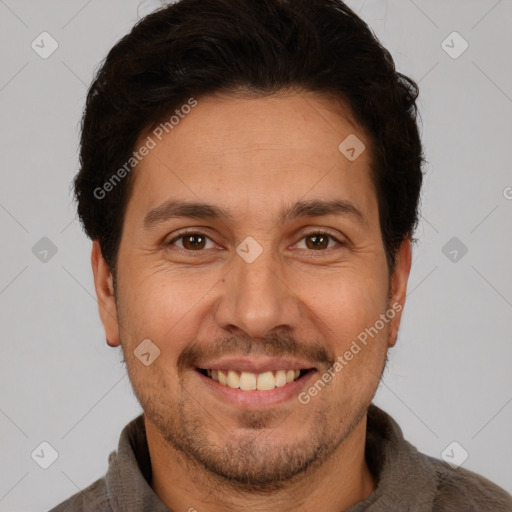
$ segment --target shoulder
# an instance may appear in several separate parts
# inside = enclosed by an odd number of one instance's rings
[[[435,497],[433,510],[441,512],[512,512],[512,496],[503,489],[481,475],[461,467],[455,468],[440,459],[425,455],[430,462],[437,478],[438,484],[437,492]]]
[[[110,506],[106,489],[106,484],[105,477],[102,477],[86,488],[72,496],[49,511],[50,512],[112,512],[112,508]]]

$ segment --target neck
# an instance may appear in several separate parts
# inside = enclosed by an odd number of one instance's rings
[[[231,482],[222,481],[219,477],[210,473],[182,453],[169,446],[144,414],[148,444],[152,467],[152,476],[151,487],[162,502],[171,510],[222,512],[229,512],[247,509],[257,512],[269,511],[278,509],[284,512],[296,511],[299,506],[306,510],[314,510],[320,512],[338,512],[346,510],[371,494],[375,488],[376,483],[368,467],[364,456],[366,433],[366,414],[354,428],[349,436],[321,466],[294,479],[285,487],[279,490],[266,493],[250,493],[237,490]]]

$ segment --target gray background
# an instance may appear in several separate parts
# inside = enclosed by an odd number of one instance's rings
[[[0,212],[0,321],[2,337],[0,421],[1,443],[0,511],[45,511],[106,473],[108,453],[116,447],[121,428],[141,412],[124,369],[120,350],[107,347],[97,311],[90,264],[90,245],[76,220],[69,186],[77,167],[78,124],[92,73],[114,43],[159,2],[131,0],[54,1],[0,0],[0,110],[2,118]],[[462,465],[483,475],[512,492],[512,270],[512,172],[512,35],[512,2],[508,0],[388,0],[349,1],[350,5],[367,21],[395,58],[398,70],[420,82],[421,129],[428,163],[422,202],[422,215],[401,331],[375,402],[395,417],[408,440],[424,452],[438,457],[455,440],[452,459],[461,459],[464,449],[469,455]],[[48,59],[42,59],[30,46],[43,30],[49,32],[60,46]],[[30,456],[43,440],[58,452],[58,459],[45,471]],[[469,43],[469,48],[455,60],[440,45],[455,30]],[[58,252],[41,253],[48,241],[34,247],[43,236],[51,240]],[[452,52],[461,48],[461,40],[447,39]],[[443,247],[456,236],[455,246]],[[469,250],[462,256],[461,243]]]

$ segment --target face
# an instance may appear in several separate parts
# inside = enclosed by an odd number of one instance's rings
[[[92,260],[101,314],[110,346],[121,344],[132,385],[144,411],[147,424],[152,426],[169,447],[208,473],[256,489],[268,489],[317,466],[347,442],[362,420],[375,392],[384,367],[387,349],[396,339],[410,265],[410,243],[402,243],[393,276],[389,275],[379,224],[377,197],[370,178],[371,149],[368,138],[343,107],[324,97],[303,92],[262,98],[232,96],[199,98],[197,106],[164,137],[137,166],[133,189],[126,210],[117,263],[117,284],[114,301],[111,275],[95,241]],[[349,160],[337,147],[352,133],[367,147],[356,160]],[[146,365],[133,353],[145,339],[144,349]]]

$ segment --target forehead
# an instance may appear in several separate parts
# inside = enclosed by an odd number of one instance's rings
[[[355,123],[348,109],[326,97],[304,92],[291,92],[267,97],[211,96],[196,99],[198,104],[166,130],[144,134],[139,140],[139,146],[151,136],[154,146],[136,167],[132,193],[127,210],[135,210],[140,216],[171,198],[180,198],[217,204],[235,212],[240,218],[268,211],[282,210],[284,205],[314,197],[329,200],[348,199],[370,214],[376,199],[370,176],[371,154],[369,142],[362,127]],[[358,143],[357,151],[364,149],[355,160],[346,157],[344,140]]]

